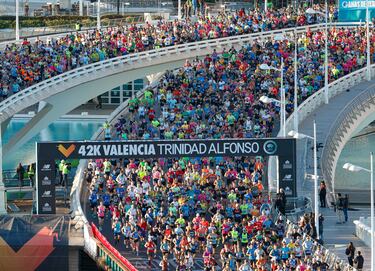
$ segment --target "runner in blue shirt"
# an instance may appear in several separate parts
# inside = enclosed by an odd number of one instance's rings
[[[115,218],[115,219],[112,226],[114,235],[115,245],[117,245],[120,239],[121,229],[121,222],[117,219],[119,218]]]
[[[255,252],[256,248],[255,249],[251,243],[247,250],[246,254],[248,257],[251,263],[251,265],[254,265],[256,260]]]
[[[125,194],[125,189],[122,187],[117,187],[116,190],[116,192],[120,200],[121,201],[122,201]]]
[[[136,228],[133,227],[132,231],[131,236],[133,251],[135,251],[137,256],[139,255],[139,249],[140,235]]]
[[[90,203],[90,206],[93,213],[93,216],[95,216],[96,206],[97,208],[98,202],[99,196],[98,196],[96,191],[94,189],[90,195],[89,199]]]
[[[281,249],[281,257],[283,261],[285,261],[289,258],[289,254],[290,250],[286,245],[286,243],[283,243],[283,245]]]
[[[180,210],[183,215],[183,217],[186,221],[189,218],[190,214],[190,207],[186,204],[185,204],[181,206],[180,209]]]
[[[102,195],[103,203],[103,205],[107,208],[109,208],[110,204],[110,195],[106,193]]]

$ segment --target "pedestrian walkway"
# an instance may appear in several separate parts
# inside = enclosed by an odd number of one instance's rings
[[[364,270],[370,270],[370,248],[365,245],[360,239],[355,236],[355,227],[353,220],[359,219],[359,217],[367,217],[369,214],[369,208],[365,207],[354,210],[349,212],[349,221],[344,224],[336,224],[336,214],[332,208],[326,208],[319,210],[325,218],[324,225],[324,231],[323,235],[326,248],[332,251],[344,260],[346,260],[345,249],[347,244],[352,241],[357,249],[361,251],[365,259],[365,263]],[[342,93],[331,99],[329,104],[321,106],[300,124],[298,132],[312,136],[313,134],[313,122],[315,118],[317,125],[317,144],[321,143],[324,144],[332,125],[334,125],[336,119],[339,115],[342,109],[374,82],[374,81],[359,84],[348,91]],[[297,188],[299,196],[307,196],[314,200],[314,181],[310,179],[305,179],[305,173],[309,174],[313,174],[313,153],[312,149],[313,145],[311,141],[299,140],[297,144],[297,180],[301,180],[297,184]],[[323,149],[319,147],[318,154],[318,175],[321,176],[319,160]],[[328,195],[327,199],[331,198]]]

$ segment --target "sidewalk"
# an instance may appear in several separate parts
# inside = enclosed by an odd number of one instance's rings
[[[325,220],[323,226],[323,234],[324,246],[346,262],[347,262],[347,256],[345,255],[345,251],[346,247],[349,242],[353,242],[354,246],[355,246],[357,251],[361,251],[363,256],[365,260],[364,265],[364,271],[371,270],[371,252],[369,247],[361,240],[355,236],[355,224],[352,222],[359,219],[359,217],[365,217],[369,216],[370,212],[370,207],[359,207],[357,208],[353,208],[354,210],[348,212],[348,222],[344,224],[336,224],[337,220],[336,214],[332,208],[320,208],[319,212],[323,214]],[[314,199],[313,190],[313,180],[307,180],[302,188],[306,192],[302,194],[309,197],[313,200]]]
[[[324,242],[325,247],[334,252],[338,256],[342,259],[346,260],[347,256],[345,255],[345,251],[347,244],[351,241],[355,246],[357,251],[361,251],[363,256],[365,260],[364,265],[364,270],[371,270],[371,252],[369,247],[364,244],[365,243],[355,236],[355,225],[352,221],[359,219],[360,216],[364,217],[368,216],[370,212],[370,208],[360,208],[356,211],[349,211],[348,217],[349,219],[347,223],[343,224],[336,224],[337,219],[336,214],[332,209],[327,208],[323,210],[321,208],[321,212],[325,218],[323,235],[325,244]]]

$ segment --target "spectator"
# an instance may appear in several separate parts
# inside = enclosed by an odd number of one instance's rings
[[[353,263],[354,268],[356,268],[356,270],[361,271],[363,270],[364,263],[364,259],[362,255],[361,256],[361,251],[359,251],[358,250],[357,255],[354,260]]]
[[[343,212],[344,204],[344,200],[341,195],[341,193],[338,193],[337,199],[336,202],[336,211],[337,217],[338,219],[337,224],[341,224],[344,223]]]
[[[30,186],[33,187],[34,185],[35,168],[35,164],[30,164],[28,167],[28,175],[30,182]]]
[[[353,266],[353,262],[355,254],[355,250],[356,250],[352,242],[349,242],[349,243],[345,251],[346,256],[347,254],[348,261],[350,266]]]
[[[61,160],[58,166],[59,178],[59,185],[62,185],[63,183],[63,171],[65,163],[65,160]]]
[[[343,199],[343,207],[344,221],[345,223],[348,222],[348,215],[349,203],[349,199],[348,194],[345,194],[345,197]]]
[[[326,192],[327,192],[325,183],[326,182],[322,181],[320,183],[319,193],[320,203],[320,207],[322,208],[326,208]]]
[[[285,207],[283,197],[279,192],[276,196],[275,204],[275,208],[282,214],[285,215]]]
[[[63,177],[61,185],[64,187],[69,185],[68,182],[68,175],[70,171],[70,165],[69,163],[65,163],[63,167],[62,172]]]
[[[324,239],[323,234],[324,230],[324,226],[323,221],[324,223],[324,218],[323,214],[319,214],[319,234],[320,238],[319,238],[322,242]]]
[[[20,163],[19,163],[16,169],[17,176],[18,178],[19,186],[21,187],[23,186],[23,182],[25,170],[22,164]]]

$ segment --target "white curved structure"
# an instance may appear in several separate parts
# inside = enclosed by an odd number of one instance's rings
[[[119,57],[95,63],[72,70],[39,83],[23,90],[0,103],[0,123],[4,122],[15,114],[40,101],[44,101],[47,105],[3,148],[4,155],[10,152],[12,148],[16,148],[20,146],[42,129],[46,127],[52,122],[78,106],[99,95],[126,82],[131,81],[152,74],[169,69],[181,67],[185,60],[206,55],[210,53],[215,49],[219,51],[226,47],[228,48],[232,46],[239,47],[246,43],[252,42],[256,39],[263,39],[290,32],[305,33],[307,28],[314,30],[320,29],[321,25],[308,26],[300,27],[293,29],[284,29],[238,36],[208,40],[168,47]]]
[[[337,164],[342,151],[349,140],[355,135],[375,120],[375,81],[370,86],[366,88],[364,92],[355,99],[343,109],[337,118],[328,135],[323,152],[321,162],[326,166],[322,167],[324,177],[332,186],[333,193],[335,193],[335,177]],[[373,65],[373,72],[375,69],[375,65]]]
[[[366,68],[362,68],[343,77],[333,82],[328,85],[329,92],[329,99],[330,99],[341,93],[366,80]],[[297,119],[299,125],[307,118],[316,110],[321,106],[325,104],[324,88],[322,88],[307,99],[303,103],[298,106],[297,113],[298,118]],[[269,184],[272,191],[276,191],[277,173],[277,164],[276,157],[272,157],[269,161],[269,168],[268,172]],[[286,133],[294,129],[293,124],[295,113],[294,111],[288,118],[286,122]],[[357,122],[358,126],[352,131],[345,142],[340,148],[339,154],[346,143],[356,131],[365,125],[367,123],[361,123]],[[328,161],[324,161],[324,159],[321,159],[321,168],[324,168],[328,165]],[[375,63],[371,67],[372,79],[375,75]],[[325,142],[323,152],[329,144],[328,142]],[[335,165],[337,163],[338,157],[337,157],[334,163]],[[281,134],[279,131],[278,135],[280,138]],[[329,163],[330,165],[332,161],[331,160]]]

